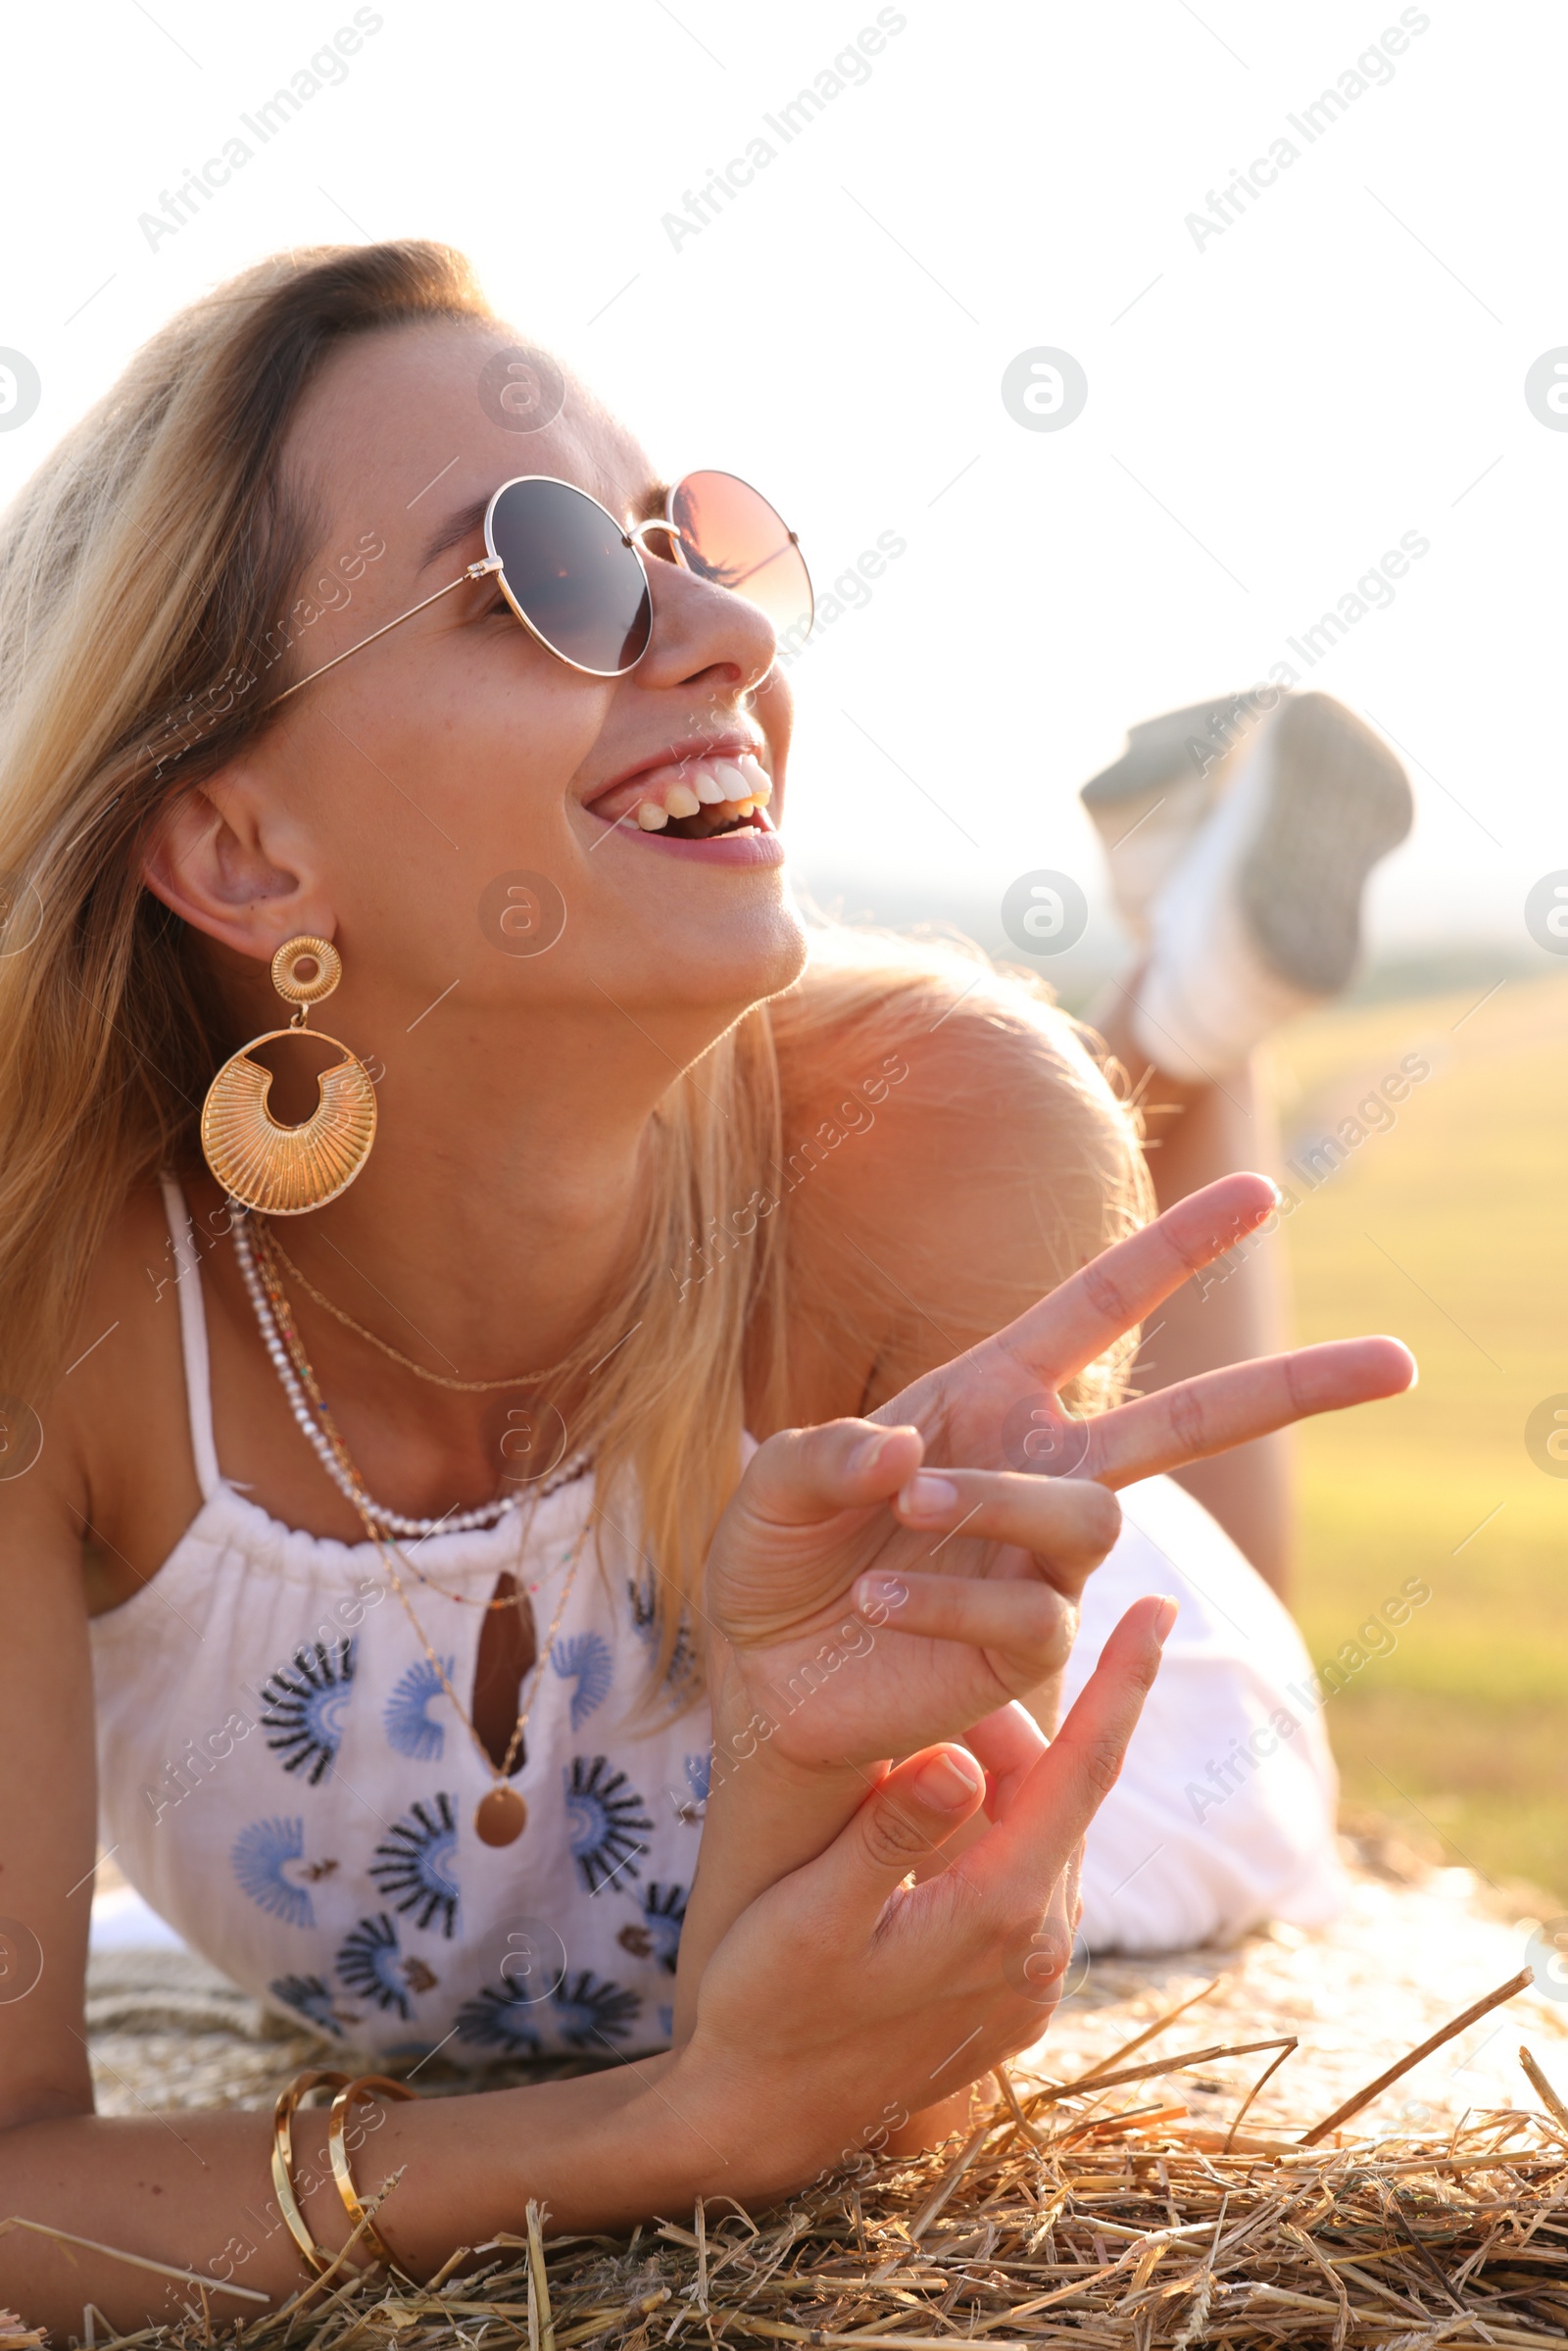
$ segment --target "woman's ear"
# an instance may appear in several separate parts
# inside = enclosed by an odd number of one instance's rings
[[[269,962],[281,943],[302,933],[332,939],[336,926],[335,911],[316,873],[312,846],[247,764],[239,762],[171,802],[156,821],[143,850],[142,879],[149,890],[188,923],[240,953]]]

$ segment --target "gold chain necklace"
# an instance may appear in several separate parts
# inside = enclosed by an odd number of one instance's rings
[[[425,1367],[366,1327],[318,1290],[288,1255],[270,1223],[258,1221],[257,1234],[264,1247],[315,1303],[346,1329],[419,1379],[453,1393],[488,1394],[542,1384],[555,1376],[554,1371],[538,1372],[503,1379],[467,1381],[442,1374]]]
[[[447,1672],[418,1620],[393,1561],[400,1561],[432,1590],[453,1600],[467,1596],[446,1592],[423,1574],[356,1500],[359,1516],[425,1656],[494,1784],[475,1808],[474,1833],[487,1845],[504,1846],[514,1842],[527,1824],[527,1806],[521,1794],[507,1783],[520,1747],[573,1586],[591,1521],[586,1516],[569,1557],[564,1584],[500,1768],[483,1743],[472,1716],[460,1702]],[[265,1249],[258,1253],[259,1268],[275,1322],[295,1371],[338,1461],[357,1497],[366,1494],[362,1479],[324,1398],[295,1325],[288,1301]],[[514,1604],[522,1617],[522,1586],[518,1579],[512,1598],[484,1603],[488,1608]]]

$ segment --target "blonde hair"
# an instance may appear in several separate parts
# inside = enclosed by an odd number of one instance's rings
[[[40,1399],[55,1377],[97,1252],[130,1193],[165,1168],[195,1164],[200,1100],[231,1042],[198,938],[140,886],[137,848],[155,811],[219,769],[264,723],[260,679],[287,648],[287,617],[313,540],[313,517],[287,493],[279,458],[298,402],[326,355],[348,337],[416,320],[487,320],[491,315],[462,255],[432,243],[294,252],[260,264],[172,318],[37,471],[0,527],[0,879],[12,906],[0,966],[0,1391]],[[805,978],[785,997],[752,1010],[668,1090],[651,1124],[647,1223],[627,1281],[561,1370],[562,1392],[587,1395],[572,1439],[594,1447],[607,1516],[635,1489],[659,1678],[689,1657],[681,1610],[734,1479],[746,1387],[771,1426],[791,1417],[787,1340],[792,1279],[812,1215],[808,1186],[786,1216],[760,1211],[742,1234],[740,1203],[777,1202],[791,1090],[808,1089],[826,1044],[914,1039],[948,1013],[948,1044],[981,1024],[1059,1109],[1054,1165],[1010,1170],[1041,1195],[1043,1264],[1064,1274],[1147,1211],[1141,1152],[1076,1030],[1024,979],[992,973],[962,952],[823,929]],[[887,1304],[861,1270],[846,1264],[831,1310],[862,1334]],[[1107,1396],[1121,1375],[1114,1356],[1082,1389]]]

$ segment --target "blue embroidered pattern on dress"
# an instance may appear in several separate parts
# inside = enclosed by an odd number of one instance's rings
[[[457,2014],[456,2033],[459,2038],[473,2045],[498,2048],[510,2056],[529,2056],[541,2053],[542,2040],[538,2018],[538,2003],[486,1987],[474,1998],[466,2002]]]
[[[550,1998],[561,2036],[571,2047],[585,2049],[600,2047],[607,2040],[624,2038],[643,2004],[640,1996],[612,1983],[600,1981],[586,1968],[564,1982]]]
[[[686,1887],[677,1884],[663,1885],[654,1881],[643,1893],[641,1919],[627,1921],[617,1933],[616,1942],[639,1960],[655,1959],[669,1974],[674,1974],[688,1898]]]
[[[400,1753],[422,1763],[439,1762],[443,1756],[445,1726],[429,1720],[428,1710],[432,1700],[445,1694],[440,1673],[429,1659],[419,1658],[398,1681],[383,1709],[382,1722],[389,1743]],[[441,1659],[441,1667],[450,1682],[455,1670],[455,1657]]]
[[[417,1926],[426,1930],[439,1918],[443,1936],[452,1939],[456,1927],[461,1891],[453,1874],[456,1858],[457,1829],[453,1797],[442,1791],[429,1804],[417,1800],[376,1848],[368,1873],[380,1892],[401,1913],[417,1912]]]
[[[626,1589],[633,1629],[652,1655],[657,1653],[660,1639],[654,1571],[650,1570],[645,1576],[627,1580]],[[664,1685],[676,1701],[685,1700],[698,1675],[698,1662],[689,1620],[683,1609],[670,1658],[664,1677]]]
[[[589,1630],[559,1643],[552,1656],[553,1671],[561,1678],[574,1683],[569,1709],[571,1731],[576,1734],[582,1723],[602,1703],[613,1680],[611,1648],[602,1636]]]
[[[687,1903],[687,1887],[674,1884],[663,1886],[656,1882],[649,1885],[643,1895],[644,1926],[657,1961],[667,1973],[674,1974]]]
[[[653,1824],[643,1807],[643,1798],[629,1787],[625,1773],[612,1768],[605,1755],[590,1758],[576,1757],[563,1772],[564,1792],[570,1821],[570,1848],[589,1894],[597,1893],[624,1869],[632,1879],[639,1875],[634,1857],[646,1849],[636,1832],[652,1832]]]
[[[344,2038],[344,2026],[333,2006],[332,1994],[323,1981],[318,1976],[287,1975],[271,1982],[269,1986],[271,1995],[285,2006],[304,2016],[320,2033],[336,2039]]]
[[[304,1851],[304,1824],[301,1818],[270,1818],[252,1823],[241,1831],[231,1849],[231,1867],[240,1888],[266,1911],[292,1926],[307,1929],[315,1925],[314,1908],[309,1892],[284,1876],[284,1864],[301,1861]]]
[[[362,1920],[337,1952],[335,1964],[340,1982],[383,2010],[395,2010],[406,2023],[412,2016],[409,1991],[430,1989],[437,1980],[417,1962],[406,1962],[401,1956],[397,1926],[385,1912]]]
[[[266,1706],[261,1718],[270,1749],[278,1754],[289,1773],[303,1772],[312,1787],[318,1786],[335,1759],[342,1737],[342,1718],[351,1694],[355,1669],[355,1641],[351,1638],[297,1648],[289,1665],[276,1670],[261,1688]]]
[[[666,1785],[663,1791],[677,1820],[686,1825],[694,1825],[704,1821],[710,1790],[712,1759],[710,1750],[682,1757],[684,1788],[672,1783]]]

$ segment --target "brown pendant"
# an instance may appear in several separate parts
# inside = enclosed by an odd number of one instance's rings
[[[479,1839],[490,1846],[508,1846],[520,1836],[526,1824],[527,1809],[523,1799],[514,1788],[497,1786],[482,1798],[475,1810],[474,1827]]]

